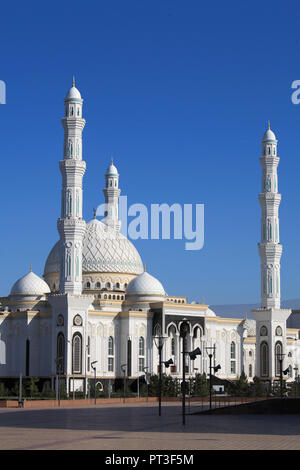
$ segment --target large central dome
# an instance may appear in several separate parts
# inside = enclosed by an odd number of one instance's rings
[[[124,235],[96,219],[92,219],[86,226],[86,230],[83,241],[82,261],[83,263],[83,273],[126,273],[136,275],[143,273],[143,265],[142,260],[138,252],[134,246]],[[46,262],[44,272],[44,276],[60,272],[60,262],[61,258],[60,251],[60,242],[57,242],[51,251]]]

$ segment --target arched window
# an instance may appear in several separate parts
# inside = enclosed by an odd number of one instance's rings
[[[269,375],[269,350],[268,345],[266,342],[262,342],[260,346],[260,360],[261,376],[266,377]]]
[[[144,356],[145,352],[145,342],[143,337],[140,337],[139,340],[139,354],[140,356]]]
[[[175,356],[176,352],[175,340],[174,336],[172,339],[171,337],[171,355]]]
[[[283,357],[282,352],[282,344],[279,340],[275,345],[275,375],[279,377],[280,375],[280,364],[282,360]]]
[[[232,341],[231,344],[230,354],[231,362],[231,374],[236,374],[236,347],[235,342]]]
[[[29,376],[30,374],[30,342],[28,338],[26,341],[26,363],[25,370],[26,376]]]
[[[68,252],[67,254],[66,267],[67,276],[70,276],[71,274],[71,256]]]
[[[91,286],[90,282],[87,282],[86,284],[86,288],[89,289]]]
[[[252,368],[252,364],[250,364],[249,367],[249,378],[251,378],[253,373]]]
[[[143,372],[144,371],[145,363],[145,339],[142,337],[140,337],[139,340],[139,357],[138,361],[139,365],[139,372]]]
[[[108,340],[108,355],[109,355],[113,356],[114,354],[114,341],[112,336],[110,336]]]
[[[106,284],[106,288],[109,289],[110,289],[111,285],[108,281]]]
[[[120,288],[120,284],[118,283],[116,283],[116,288],[119,289]]]
[[[114,340],[112,336],[111,335],[108,339],[108,370],[109,372],[113,372],[114,370]]]
[[[97,288],[100,288],[101,286],[100,282],[97,282],[96,285]]]
[[[231,342],[231,359],[236,359],[236,346],[234,342]]]
[[[76,276],[79,276],[79,257],[77,254],[76,259]]]
[[[64,374],[65,364],[65,339],[63,333],[59,333],[57,337],[57,363],[56,361],[57,370],[60,374]]]
[[[77,332],[73,335],[72,348],[73,355],[72,359],[72,365],[73,373],[76,374],[81,374],[82,372],[82,339],[81,334]]]

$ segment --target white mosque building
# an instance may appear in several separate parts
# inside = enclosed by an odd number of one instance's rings
[[[126,377],[134,379],[146,372],[157,373],[159,368],[158,350],[153,337],[162,335],[166,338],[162,352],[164,361],[172,358],[173,364],[164,372],[178,378],[182,377],[182,340],[179,330],[183,321],[188,321],[187,351],[191,351],[198,347],[203,352],[192,361],[187,354],[185,369],[188,377],[199,373],[209,373],[209,359],[206,348],[215,347],[214,365],[220,364],[221,368],[216,374],[221,379],[236,380],[243,370],[251,381],[255,375],[270,381],[278,379],[280,373],[278,354],[284,354],[283,368],[289,368],[288,379],[294,381],[300,363],[298,359],[300,349],[299,328],[287,328],[287,319],[292,311],[280,309],[280,261],[282,246],[279,241],[279,223],[278,212],[281,196],[278,192],[277,171],[279,160],[277,153],[277,141],[269,126],[262,139],[262,191],[259,197],[262,212],[259,251],[261,262],[261,309],[251,312],[255,320],[244,318],[225,318],[218,316],[206,305],[188,301],[184,296],[168,296],[161,282],[146,272],[140,255],[134,246],[120,231],[120,222],[118,217],[119,177],[117,169],[112,161],[106,172],[104,193],[107,211],[101,222],[95,217],[87,223],[82,216],[83,196],[82,181],[87,165],[82,159],[82,132],[86,123],[82,115],[83,100],[74,83],[64,99],[65,115],[62,121],[64,132],[64,147],[63,158],[59,163],[62,179],[61,215],[57,222],[59,239],[50,252],[45,265],[44,280],[31,271],[13,284],[9,295],[0,299],[0,378],[34,376],[51,380],[53,386],[58,368],[66,383],[67,391],[86,389],[87,380],[94,377],[94,366],[98,381],[116,380],[123,377],[124,366]]]

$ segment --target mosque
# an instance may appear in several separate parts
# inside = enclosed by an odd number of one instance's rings
[[[86,122],[82,115],[83,101],[74,81],[64,100],[64,117],[62,121],[64,132],[63,158],[59,163],[62,179],[61,214],[57,222],[59,239],[50,252],[45,264],[43,279],[31,271],[13,284],[9,296],[0,298],[0,377],[34,376],[50,380],[53,387],[57,372],[65,380],[67,391],[86,390],[88,379],[95,376],[100,383],[125,376],[134,380],[146,372],[156,374],[159,369],[158,349],[155,343],[155,337],[163,336],[162,361],[172,359],[173,364],[162,371],[180,379],[182,375],[182,339],[179,332],[183,321],[188,323],[186,350],[191,351],[199,347],[202,353],[193,360],[187,354],[185,365],[186,376],[192,377],[197,373],[209,373],[208,348],[214,348],[213,364],[222,366],[215,374],[221,379],[236,380],[244,370],[250,382],[255,375],[269,381],[279,380],[281,359],[289,381],[298,376],[300,343],[298,328],[287,328],[287,319],[295,316],[294,326],[299,326],[296,313],[280,307],[280,262],[282,247],[279,241],[279,221],[278,212],[281,196],[278,192],[277,169],[279,161],[276,138],[269,125],[262,139],[262,189],[259,199],[261,207],[261,241],[259,245],[261,264],[261,308],[251,312],[254,319],[240,318],[224,318],[216,315],[207,305],[189,301],[185,296],[168,296],[161,282],[145,270],[142,259],[135,247],[120,231],[118,200],[120,195],[118,170],[112,161],[106,172],[104,195],[107,210],[102,221],[95,217],[87,223],[82,217],[83,195],[82,183],[87,164],[82,159],[82,132]]]

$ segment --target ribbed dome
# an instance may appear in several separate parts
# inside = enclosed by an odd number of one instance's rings
[[[51,293],[48,284],[42,279],[31,271],[30,272],[18,280],[13,286],[11,290],[10,295],[42,295],[46,293]]]
[[[131,281],[128,285],[126,291],[126,295],[154,295],[165,296],[166,294],[164,289],[161,283],[154,277],[146,272],[144,272],[138,276]]]
[[[81,101],[81,95],[78,89],[74,86],[72,87],[71,87],[67,94],[65,99],[67,100],[74,99],[80,99]]]
[[[83,268],[83,273],[89,272],[98,273],[108,272],[119,273],[140,274],[143,270],[143,265],[142,260],[138,252],[134,246],[124,235],[96,219],[92,219],[86,226],[86,230],[83,241],[83,257],[82,262]],[[45,265],[44,275],[60,272],[60,246],[58,241],[51,251]]]

